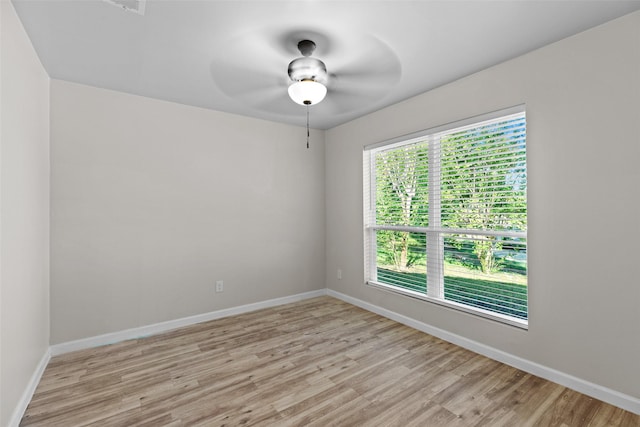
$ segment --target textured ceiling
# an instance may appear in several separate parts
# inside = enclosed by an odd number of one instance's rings
[[[640,9],[640,1],[332,1],[306,0],[284,1],[226,1],[146,0],[144,15],[129,12],[101,0],[12,0],[46,70],[51,77],[185,104],[297,125],[306,123],[305,108],[294,103],[287,96],[287,65],[299,55],[296,45],[299,40],[310,37],[318,45],[314,55],[325,62],[329,73],[328,93],[324,102],[311,107],[311,127],[327,129],[636,10]]]

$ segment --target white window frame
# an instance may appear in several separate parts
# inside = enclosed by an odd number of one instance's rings
[[[444,299],[444,273],[443,234],[460,234],[513,237],[527,239],[527,232],[466,229],[456,229],[441,226],[440,217],[441,210],[439,194],[440,182],[440,158],[440,150],[435,148],[440,134],[449,131],[475,127],[482,122],[506,119],[510,116],[526,114],[524,104],[443,125],[385,141],[365,146],[363,153],[364,234],[365,246],[365,280],[366,284],[380,289],[437,304],[528,330],[528,319],[522,319]],[[388,225],[376,225],[376,174],[375,156],[377,152],[411,144],[418,142],[428,142],[429,186],[438,190],[429,190],[429,227],[423,227]],[[379,282],[377,276],[377,259],[376,232],[380,230],[388,230],[426,234],[427,244],[427,270],[429,274],[429,283],[427,294]]]

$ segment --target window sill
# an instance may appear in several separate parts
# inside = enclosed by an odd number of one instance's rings
[[[375,288],[392,293],[417,299],[467,313],[476,316],[499,322],[505,324],[516,327],[521,329],[528,330],[528,321],[507,316],[481,309],[468,306],[454,302],[433,298],[421,293],[394,286],[372,281],[368,281],[366,284]]]

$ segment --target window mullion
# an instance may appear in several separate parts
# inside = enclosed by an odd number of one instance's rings
[[[428,203],[429,227],[432,231],[427,231],[427,295],[434,298],[444,298],[443,250],[443,238],[439,230],[441,226],[441,200],[440,181],[441,177],[440,168],[441,159],[440,146],[440,138],[437,136],[430,136],[428,140],[428,180]]]

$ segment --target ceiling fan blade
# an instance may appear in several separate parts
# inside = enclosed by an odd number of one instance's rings
[[[373,97],[377,98],[391,90],[394,85],[399,81],[401,74],[400,62],[394,52],[384,42],[372,37],[368,37],[355,42],[357,48],[352,47],[353,54],[343,57],[336,58],[334,62],[326,64],[330,73],[329,89],[333,92]]]
[[[328,93],[331,94],[337,93],[344,94],[349,94],[355,96],[364,96],[387,92],[395,83],[393,79],[383,78],[376,76],[365,76],[342,77],[331,79],[328,84]]]
[[[288,116],[303,115],[307,113],[305,107],[299,105],[290,99],[286,89],[277,93],[271,93],[269,97],[265,96],[257,99],[256,97],[254,107],[262,111],[267,111],[272,114],[283,116]]]
[[[249,95],[257,91],[275,88],[280,88],[286,91],[288,79],[286,75],[286,71],[279,74],[275,73],[271,70],[258,70],[244,64],[236,64],[224,61],[212,61],[210,65],[210,72],[214,83],[221,92],[233,98],[240,96]]]
[[[335,116],[340,115],[359,110],[362,110],[375,105],[384,95],[381,97],[379,93],[367,92],[366,94],[360,93],[350,93],[347,91],[331,91],[321,103],[313,108],[316,108],[319,114],[323,114]]]
[[[244,101],[244,98],[267,88],[279,87],[286,91],[288,83],[287,67],[291,59],[289,54],[275,43],[269,43],[269,37],[259,37],[260,33],[254,31],[236,34],[220,42],[214,46],[214,50],[223,52],[230,49],[236,52],[241,52],[241,55],[215,55],[217,59],[213,60],[210,65],[210,73],[214,83],[221,92],[232,98]]]
[[[284,115],[288,116],[299,114],[303,109],[289,98],[288,91],[289,79],[286,73],[286,67],[281,73],[277,73],[272,70],[260,70],[227,62],[213,61],[210,66],[211,75],[216,86],[221,93],[240,103],[260,111],[266,111],[274,115]]]

